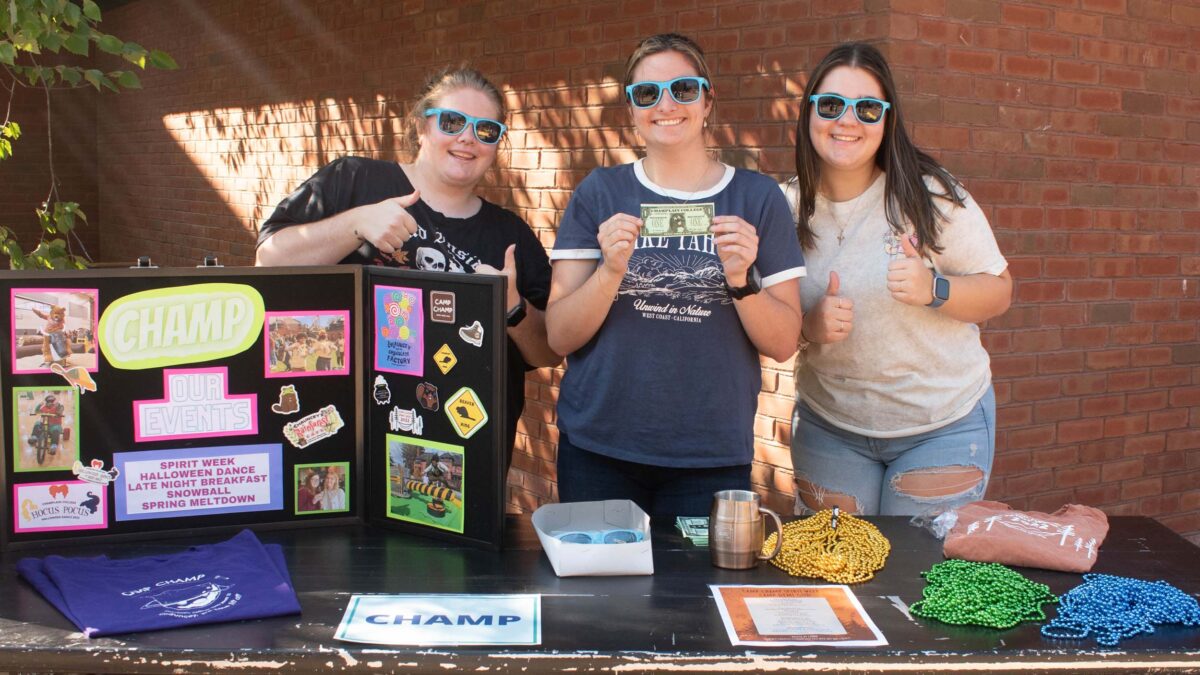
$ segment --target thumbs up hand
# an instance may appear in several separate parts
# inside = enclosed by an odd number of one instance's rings
[[[893,260],[889,265],[887,279],[887,286],[893,298],[900,302],[916,306],[928,305],[933,300],[932,291],[933,276],[908,235],[901,235],[900,242],[905,257]]]
[[[510,310],[516,307],[521,297],[517,288],[517,269],[515,259],[515,244],[511,244],[505,251],[504,266],[502,270],[498,270],[490,265],[482,263],[475,266],[474,271],[478,273],[507,276],[507,308]]]
[[[827,344],[838,342],[847,338],[853,327],[853,300],[840,295],[840,279],[836,271],[831,271],[826,292],[817,305],[804,316],[803,333],[812,342]]]
[[[386,199],[377,203],[357,208],[353,221],[353,234],[361,241],[369,242],[385,255],[390,256],[399,251],[406,241],[417,232],[418,225],[407,209],[415,204],[420,198],[420,192],[415,190],[408,195]]]

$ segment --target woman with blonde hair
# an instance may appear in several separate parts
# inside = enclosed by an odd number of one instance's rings
[[[409,110],[407,144],[415,156],[407,164],[361,157],[342,157],[325,166],[281,202],[259,231],[257,265],[373,264],[436,271],[501,274],[508,278],[507,294],[509,371],[507,384],[507,427],[510,450],[524,402],[524,370],[557,364],[561,359],[547,345],[543,313],[549,290],[550,270],[545,250],[531,228],[518,215],[480,197],[477,190],[487,171],[493,167],[506,132],[504,98],[496,87],[475,69],[461,67],[444,69],[430,77]]]

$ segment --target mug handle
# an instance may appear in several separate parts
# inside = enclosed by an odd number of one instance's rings
[[[778,555],[781,551],[783,536],[782,525],[779,516],[774,512],[760,506],[759,511],[764,514],[769,515],[774,522],[778,534],[776,544],[773,552],[769,555],[764,556],[760,553],[758,557],[759,560],[767,561],[772,559]]]

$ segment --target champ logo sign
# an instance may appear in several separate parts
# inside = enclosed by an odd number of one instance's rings
[[[353,595],[335,635],[338,640],[375,644],[428,646],[451,645],[537,645],[541,643],[540,595],[447,595]]]
[[[263,299],[257,290],[246,284],[206,283],[144,291],[119,298],[104,311],[99,324],[99,338],[103,354],[113,366],[123,369],[138,370],[214,360],[243,352],[257,340],[263,325],[265,313]]]

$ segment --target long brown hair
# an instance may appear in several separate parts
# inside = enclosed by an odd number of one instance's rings
[[[919,239],[919,250],[924,254],[942,252],[938,240],[944,216],[934,203],[934,197],[946,200],[961,208],[965,203],[959,182],[933,158],[916,147],[909,138],[905,129],[901,105],[890,69],[882,53],[872,45],[855,42],[841,44],[829,52],[811,73],[801,101],[801,109],[797,125],[795,158],[798,194],[797,207],[797,231],[802,246],[807,249],[814,248],[816,237],[808,224],[815,210],[815,201],[820,179],[820,164],[808,131],[812,105],[810,99],[830,70],[842,66],[859,68],[873,75],[884,91],[884,98],[892,105],[885,115],[883,140],[875,158],[876,165],[885,172],[885,213],[891,227],[898,235],[905,231],[905,222],[911,223]],[[942,186],[942,193],[932,192],[925,183],[925,176],[930,176]]]

